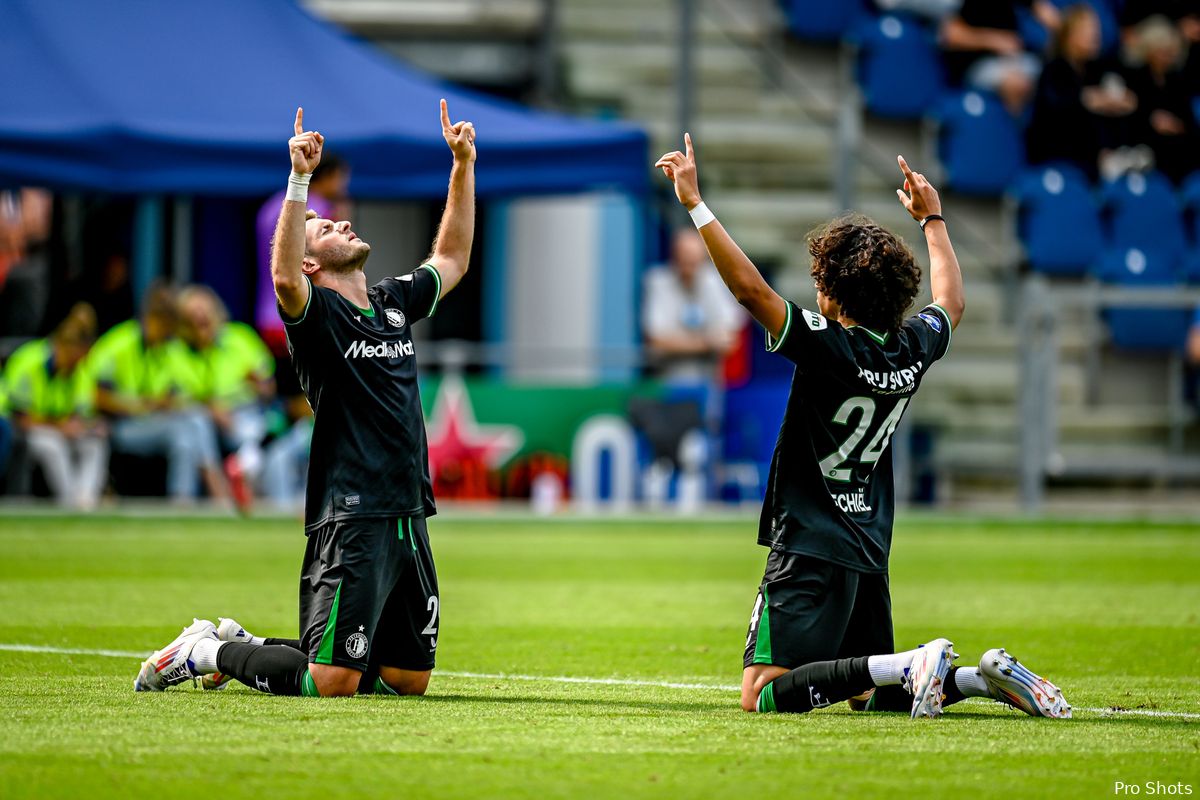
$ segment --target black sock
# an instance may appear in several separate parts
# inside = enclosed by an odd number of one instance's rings
[[[764,687],[758,699],[757,710],[800,713],[827,706],[863,693],[874,686],[868,667],[868,658],[864,657],[818,662],[805,665],[782,675]]]
[[[948,672],[943,684],[944,699],[942,703],[943,708],[966,699],[966,695],[958,688],[955,678],[955,674],[959,667],[952,667]]]
[[[910,713],[913,703],[913,696],[899,685],[890,685],[877,688],[872,697],[868,702],[866,710],[884,712],[899,712]]]
[[[268,637],[264,639],[264,646],[277,645],[281,645],[293,648],[293,649],[302,650],[300,639],[274,638]]]
[[[305,678],[309,675],[307,655],[298,649],[282,645],[255,645],[244,643],[229,642],[221,646],[217,653],[217,670],[256,690],[275,695],[304,695]]]

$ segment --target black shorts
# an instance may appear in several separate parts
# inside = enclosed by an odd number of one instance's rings
[[[862,573],[815,558],[770,550],[765,572],[751,617],[744,656],[744,667],[759,664],[769,664],[792,669],[813,662],[894,652],[894,643],[888,578],[886,574]]]
[[[312,663],[335,665],[365,671],[370,666],[385,666],[417,671],[434,668],[439,625],[439,603],[437,579],[424,518],[352,518],[330,522],[306,534],[308,540],[300,584],[300,617],[301,645]]]

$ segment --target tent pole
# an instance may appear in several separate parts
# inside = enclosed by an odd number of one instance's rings
[[[193,233],[192,198],[188,196],[176,196],[173,202],[172,229],[171,276],[173,284],[181,286],[191,282],[193,275],[192,253]]]
[[[150,284],[162,274],[164,235],[164,203],[160,196],[146,195],[138,198],[135,209],[133,227],[132,266],[132,282],[135,304],[140,303],[141,298]]]

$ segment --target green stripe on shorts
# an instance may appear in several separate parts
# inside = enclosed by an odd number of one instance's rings
[[[317,654],[314,660],[317,664],[331,665],[334,645],[334,640],[340,595],[341,580],[335,593],[328,620],[319,645]]]
[[[769,601],[768,592],[765,586],[762,590],[763,603],[758,625],[754,657],[752,663],[759,664],[773,664],[770,633],[769,610]]]

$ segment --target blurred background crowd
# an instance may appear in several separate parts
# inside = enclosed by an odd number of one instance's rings
[[[297,103],[330,140],[330,151],[310,187],[310,206],[324,216],[349,219],[374,248],[368,281],[413,268],[428,251],[444,190],[444,146],[436,137],[436,97],[449,93],[453,116],[473,118],[480,132],[480,212],[471,275],[416,333],[436,493],[444,499],[528,501],[547,511],[566,503],[697,507],[757,501],[791,380],[789,365],[769,356],[648,164],[687,128],[697,140],[706,200],[772,282],[800,304],[812,303],[805,232],[844,208],[859,208],[922,247],[893,197],[895,153],[902,152],[941,186],[967,280],[969,315],[894,442],[901,502],[942,502],[978,496],[1035,503],[1053,489],[1155,492],[1200,483],[1196,411],[1200,342],[1200,4],[1193,0],[699,0],[461,0],[436,7],[413,0],[380,3],[274,0],[251,7],[223,0],[201,15],[198,4],[81,18],[65,2],[21,0],[14,21],[52,46],[8,55],[10,73],[46,57],[65,97],[84,84],[113,138],[108,156],[81,122],[78,161],[57,137],[76,120],[45,123],[56,87],[14,95],[0,113],[0,469],[7,497],[41,496],[81,509],[125,495],[291,509],[301,503],[312,414],[295,381],[269,281],[269,242],[283,194],[287,124]],[[229,97],[189,82],[191,50],[172,51],[177,68],[146,78],[137,97],[90,73],[83,50],[103,27],[163,47],[199,26],[225,38],[229,57],[208,67]],[[311,86],[294,86],[272,56],[300,42],[318,66]],[[154,53],[110,48],[113,75],[141,74]],[[184,143],[170,128],[181,119],[215,132]],[[97,157],[112,171],[92,174]]]

